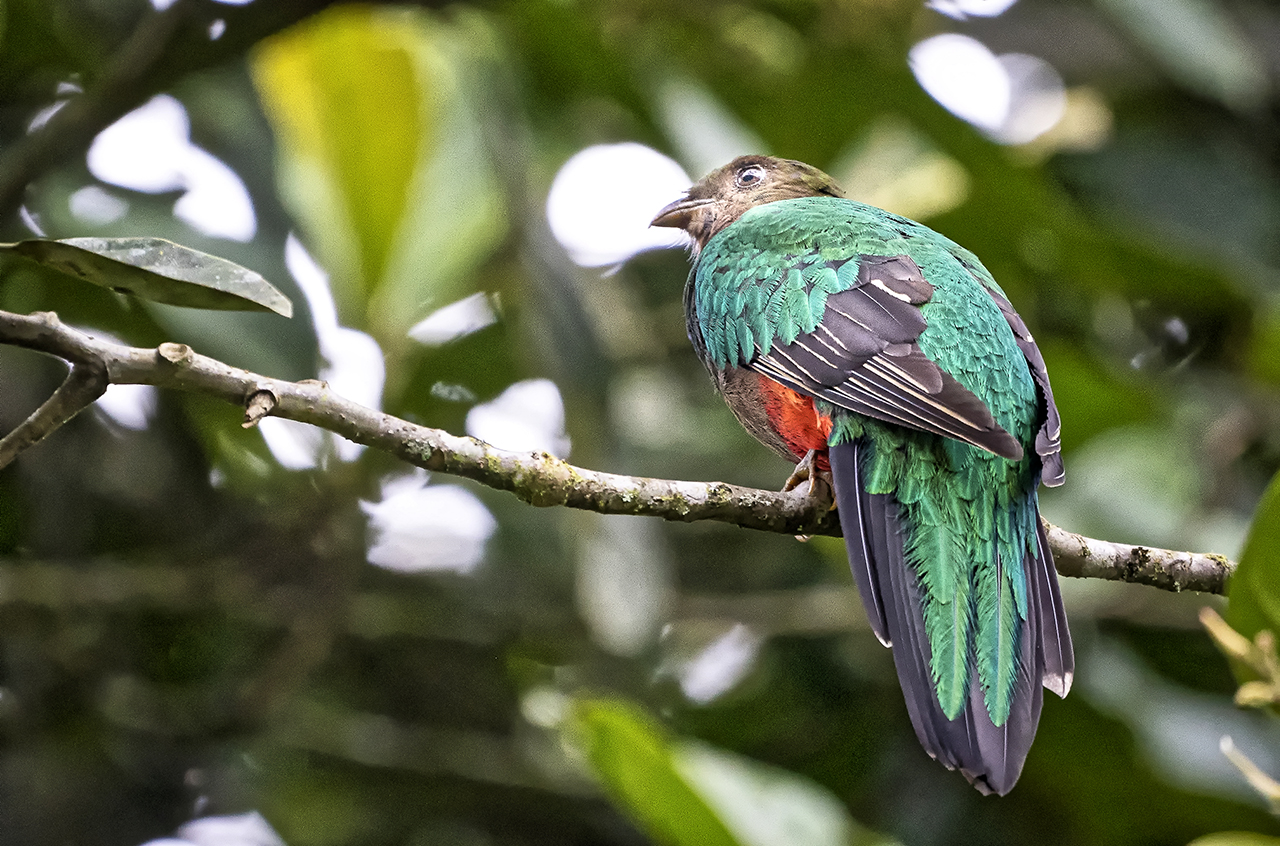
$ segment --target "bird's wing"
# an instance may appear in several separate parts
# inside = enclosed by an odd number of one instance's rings
[[[1020,460],[1024,450],[1014,437],[997,424],[985,403],[923,353],[917,341],[927,322],[919,306],[929,301],[935,290],[908,256],[861,255],[842,260],[819,260],[811,254],[793,257],[791,267],[772,267],[776,280],[753,298],[749,287],[711,306],[743,306],[738,325],[726,320],[720,334],[736,330],[739,353],[746,353],[746,334],[754,344],[751,357],[743,356],[743,365],[800,392],[867,416],[959,440],[1012,460]]]
[[[1062,485],[1065,477],[1061,449],[1061,419],[1055,403],[1044,360],[1027,326],[1004,296],[984,285],[1012,330],[1018,347],[1027,363],[1034,381],[1045,403],[1044,421],[1037,433],[1035,447],[1042,464],[1042,484],[1051,487]]]

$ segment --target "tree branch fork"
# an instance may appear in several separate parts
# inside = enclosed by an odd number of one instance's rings
[[[259,375],[196,353],[185,345],[165,343],[154,349],[132,347],[102,339],[64,324],[51,311],[22,315],[0,311],[0,343],[38,351],[61,359],[72,365],[66,381],[31,416],[0,440],[0,469],[90,405],[112,384],[138,384],[194,392],[224,400],[245,409],[244,426],[253,426],[267,414],[317,426],[425,469],[468,478],[492,488],[508,491],[535,506],[564,506],[609,514],[645,515],[686,522],[714,520],[758,530],[784,534],[840,536],[837,514],[801,491],[774,492],[726,484],[653,479],[607,473],[579,467],[545,453],[510,453],[480,441],[421,426],[358,404],[334,394],[325,383],[314,380],[292,382]],[[1095,540],[1049,525],[1049,539],[1060,575],[1118,580],[1171,590],[1222,593],[1236,563],[1217,555],[1181,552]]]

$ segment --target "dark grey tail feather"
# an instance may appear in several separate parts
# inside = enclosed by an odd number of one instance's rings
[[[876,571],[886,598],[886,615],[890,636],[895,643],[894,660],[911,722],[924,749],[948,769],[966,769],[979,760],[974,745],[974,731],[967,713],[954,720],[948,720],[942,711],[936,693],[930,664],[931,649],[924,627],[917,580],[914,573],[905,564],[897,503],[886,495],[865,497],[873,530],[882,537],[889,552],[888,565]]]
[[[887,559],[887,550],[872,548],[870,531],[863,524],[863,508],[860,501],[864,495],[856,444],[840,444],[829,448],[829,460],[834,478],[852,480],[846,484],[836,484],[836,493],[842,529],[845,538],[851,570],[873,632],[883,645],[892,646],[885,620],[885,612],[879,586],[874,576],[874,561]]]
[[[830,459],[844,533],[853,571],[870,617],[873,611],[867,594],[877,597],[875,610],[882,619],[888,641],[892,642],[895,664],[911,721],[923,749],[949,769],[971,769],[976,759],[972,722],[965,714],[953,721],[946,718],[938,701],[930,668],[931,651],[924,626],[916,577],[906,563],[897,502],[891,496],[866,493],[861,482],[860,443],[835,445],[830,450]]]
[[[1044,672],[1042,681],[1044,686],[1061,697],[1067,696],[1072,684],[1074,672],[1074,659],[1073,646],[1052,555],[1044,525],[1037,514],[1036,519],[1038,560],[1028,562],[1031,579],[1032,596],[1040,608],[1041,636],[1043,646]]]
[[[987,711],[980,684],[974,679],[964,711],[954,720],[947,719],[936,696],[931,668],[931,648],[925,631],[917,579],[913,569],[906,563],[899,505],[892,496],[866,493],[861,482],[860,443],[831,446],[830,461],[850,564],[874,630],[882,642],[892,643],[895,664],[913,728],[926,752],[949,769],[959,770],[981,793],[1004,795],[1016,784],[1033,739],[1044,699],[1040,681],[1047,676],[1041,617],[1050,610],[1045,604],[1057,596],[1056,575],[1051,588],[1046,588],[1040,562],[1029,555],[1023,563],[1031,575],[1037,600],[1029,604],[1029,614],[1020,639],[1020,661],[1011,714],[1003,727],[994,726]],[[1060,637],[1051,647],[1060,660],[1062,654]],[[1071,662],[1068,635],[1066,661]]]

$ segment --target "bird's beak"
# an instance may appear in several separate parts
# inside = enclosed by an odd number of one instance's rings
[[[685,198],[676,201],[663,208],[651,222],[649,226],[688,229],[690,225],[694,214],[697,209],[712,204],[715,200],[708,198]]]

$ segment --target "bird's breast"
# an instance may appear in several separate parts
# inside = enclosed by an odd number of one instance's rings
[[[830,470],[826,451],[832,428],[832,419],[817,410],[812,397],[801,394],[765,376],[758,375],[760,393],[771,427],[785,443],[796,460],[802,459],[812,450],[818,450],[817,465],[820,470]]]
[[[830,418],[818,412],[811,398],[788,388],[769,378],[746,369],[729,368],[722,370],[713,370],[717,387],[737,419],[752,436],[781,456],[794,462],[804,458],[811,449],[825,453],[832,426]],[[819,469],[828,470],[826,455],[818,456]]]

